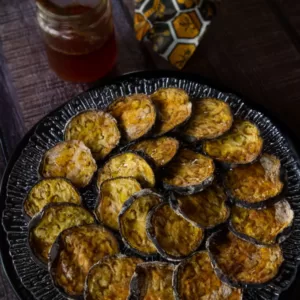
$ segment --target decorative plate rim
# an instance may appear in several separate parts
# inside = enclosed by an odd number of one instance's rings
[[[143,80],[157,80],[165,78],[167,81],[172,80],[184,80],[205,86],[220,92],[224,95],[235,97],[251,111],[257,113],[268,120],[276,129],[282,137],[294,160],[297,165],[297,174],[300,178],[300,170],[299,166],[300,162],[298,148],[295,144],[297,139],[292,132],[288,129],[279,121],[262,107],[256,104],[235,92],[233,92],[227,88],[214,83],[207,79],[195,74],[180,73],[176,71],[147,71],[143,72],[135,72],[123,75],[114,79],[104,79],[96,86],[72,98],[53,111],[48,114],[31,129],[28,132],[19,143],[11,157],[8,163],[5,171],[3,175],[0,187],[0,211],[1,215],[0,238],[0,257],[4,271],[12,287],[19,299],[36,299],[31,292],[24,286],[15,269],[13,259],[10,253],[9,247],[8,234],[9,234],[5,228],[4,214],[8,189],[7,184],[10,178],[11,173],[16,163],[21,156],[33,137],[36,135],[46,121],[52,118],[62,110],[72,103],[76,104],[76,99],[84,98],[88,94],[97,93],[97,90],[102,89],[116,87],[124,82]],[[293,273],[290,277],[288,282],[283,287],[274,285],[274,291],[269,292],[277,299],[281,292],[289,288],[295,278],[297,269],[300,262],[300,252],[298,260],[291,263],[287,262],[285,265]],[[258,299],[267,299],[267,292],[261,294],[263,295]]]

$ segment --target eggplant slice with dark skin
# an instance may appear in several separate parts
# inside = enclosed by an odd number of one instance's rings
[[[36,214],[40,212],[47,204],[54,203],[60,203],[64,202],[68,203],[81,204],[81,198],[80,194],[76,189],[71,183],[70,181],[63,178],[50,178],[46,179],[43,179],[36,183],[30,190],[24,202],[23,206],[25,214],[31,218]]]
[[[158,110],[158,124],[155,131],[155,135],[159,136],[173,130],[179,126],[184,124],[190,117],[192,112],[192,102],[190,102],[189,96],[184,90],[176,88],[161,88],[151,95],[151,99],[156,106]]]
[[[224,283],[218,278],[213,269],[209,255],[207,251],[201,251],[195,253],[190,257],[182,261],[175,269],[173,277],[173,284],[175,295],[175,299],[178,300],[214,299],[223,300],[242,300],[243,295],[242,290],[233,288]]]
[[[133,94],[133,95],[122,97],[115,100],[107,109],[107,110],[113,117],[117,119],[119,127],[122,133],[122,137],[128,142],[136,140],[150,133],[155,123],[156,119],[156,109],[148,95],[142,94]]]
[[[289,204],[285,199],[264,209],[258,210],[234,206],[232,210],[230,221],[230,230],[239,237],[247,241],[260,245],[272,245],[278,242],[283,242],[288,236],[294,217],[294,213]]]
[[[139,183],[136,179],[128,177],[119,177],[111,179],[105,181],[101,184],[98,202],[96,205],[95,214],[99,222],[110,228],[114,230],[119,230],[118,220],[118,216],[121,210],[124,203],[134,194],[143,189]]]
[[[169,263],[157,261],[152,261],[154,262],[149,262],[138,264],[136,268],[130,284],[130,294],[127,300],[152,300],[156,299],[171,300],[175,300],[173,291],[172,282],[172,278],[174,269],[174,265]]]
[[[79,140],[83,142],[91,151],[93,156],[96,160],[100,160],[105,158],[118,144],[121,136],[117,125],[117,121],[109,114],[102,111],[93,110],[89,110],[81,113],[72,118],[67,125],[65,131],[65,140]]]
[[[129,148],[134,151],[142,151],[147,155],[152,158],[155,163],[156,167],[163,167],[173,159],[177,152],[179,147],[179,143],[176,139],[171,137],[165,136],[153,139],[149,139],[136,143]]]
[[[146,219],[149,212],[153,207],[157,205],[163,201],[162,197],[148,189],[145,189],[135,194],[125,202],[119,215],[119,228],[122,239],[126,246],[132,250],[139,255],[146,257],[155,255],[157,252],[155,247],[151,240],[148,237],[146,231]]]
[[[130,286],[130,282],[133,275],[135,271],[137,264],[143,263],[142,259],[135,257],[130,257],[123,255],[116,255],[112,256],[108,256],[104,258],[94,265],[90,270],[86,279],[84,298],[86,300],[107,300],[111,299],[126,300],[129,294]]]
[[[204,236],[204,230],[195,226],[184,218],[176,213],[170,206],[168,203],[161,203],[153,208],[147,216],[147,227],[146,227],[148,236],[152,241],[156,247],[157,250],[161,256],[170,261],[179,261],[191,255],[202,243]]]
[[[170,163],[165,171],[165,174],[162,179],[163,186],[166,190],[170,190],[185,195],[193,194],[201,191],[213,182],[214,178],[215,165],[212,159],[206,156],[188,149],[181,149]]]
[[[186,141],[193,143],[205,139],[211,139],[216,138],[222,135],[231,128],[233,121],[233,116],[229,105],[223,101],[215,98],[206,98],[193,101],[193,110],[192,115],[185,127],[183,131],[183,136]]]
[[[92,214],[86,209],[79,205],[68,203],[56,203],[45,206],[43,210],[32,218],[28,226],[28,241],[34,260],[41,265],[47,265],[49,251],[59,234],[65,229],[75,226],[90,224],[96,223]]]
[[[256,125],[250,121],[244,120],[235,120],[231,128],[227,133],[216,139],[212,140],[208,140],[204,141],[203,145],[203,149],[206,154],[216,160],[228,165],[245,164],[253,162],[261,153],[263,145],[263,140],[260,136],[260,132]]]
[[[281,168],[280,160],[273,155],[264,153],[255,163],[248,165],[240,166],[228,171],[225,177],[224,183],[226,187],[228,195],[231,199],[235,201],[236,205],[248,208],[261,208],[265,207],[269,204],[272,204],[284,198],[284,188],[285,174],[283,168]]]
[[[182,195],[174,193],[170,194],[170,203],[172,207],[176,212],[195,225],[201,228],[212,228],[222,223],[226,222],[230,214],[230,210],[226,203],[227,197],[225,192],[222,186],[214,182],[212,185],[208,187],[204,190],[198,193],[191,195]]]
[[[98,189],[100,189],[101,184],[106,180],[118,177],[132,177],[138,180],[142,186],[146,188],[150,187],[154,187],[155,183],[155,175],[152,168],[149,164],[140,154],[129,152],[125,152],[114,156],[109,159],[98,172],[97,185]]]
[[[48,268],[54,285],[65,295],[69,298],[76,299],[82,298],[84,289],[85,280],[90,268],[98,261],[107,256],[114,255],[119,252],[119,245],[117,240],[111,232],[102,226],[94,224],[72,227],[63,231],[52,246],[49,257]]]
[[[97,169],[96,163],[89,148],[87,148],[83,142],[75,140],[60,142],[45,153],[40,167],[40,173],[44,178],[63,177],[69,179],[75,186],[80,188],[87,186],[90,182],[92,178],[94,173]]]
[[[258,287],[262,287],[266,283],[275,278],[284,260],[280,246],[277,244],[272,246],[266,247],[259,246],[239,238],[231,232],[225,229],[216,232],[211,235],[206,242],[206,246],[210,256],[214,270],[219,278],[224,282],[234,287],[240,288],[245,286]]]

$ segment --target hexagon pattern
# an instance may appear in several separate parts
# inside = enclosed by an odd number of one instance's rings
[[[179,69],[182,69],[193,54],[200,41],[217,10],[217,5],[221,0],[135,0],[135,9],[134,26],[137,40],[148,40],[152,44],[153,50],[162,56]]]

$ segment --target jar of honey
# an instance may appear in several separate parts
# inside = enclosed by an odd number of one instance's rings
[[[47,54],[50,67],[64,80],[76,82],[89,82],[97,80],[107,74],[112,68],[115,62],[117,53],[111,6],[110,0],[36,0],[37,4],[37,19],[45,41]]]

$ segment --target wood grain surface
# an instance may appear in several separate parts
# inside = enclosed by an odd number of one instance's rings
[[[262,105],[281,120],[300,138],[300,119],[298,115],[300,108],[300,1],[290,0],[253,0],[249,1],[225,0],[222,7],[194,55],[183,71],[199,74],[231,88]],[[48,67],[43,44],[36,24],[34,0],[0,0],[0,164],[0,178],[6,163],[5,156],[9,157],[17,143],[28,130],[45,115],[75,95],[90,87],[86,84],[74,84],[61,81]],[[112,0],[119,54],[116,65],[109,76],[113,77],[125,73],[140,70],[163,69],[174,69],[167,62],[152,52],[149,46],[140,44],[136,41],[132,27],[133,0]],[[4,276],[0,274],[0,300],[13,300],[17,299]],[[300,299],[300,277],[284,295],[279,299]]]

